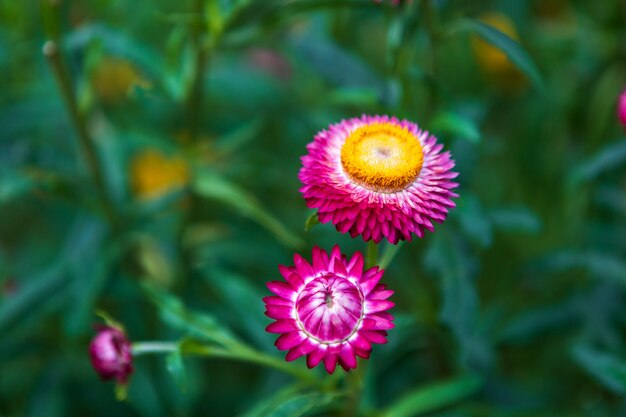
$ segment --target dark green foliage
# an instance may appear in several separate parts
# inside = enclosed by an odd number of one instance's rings
[[[626,416],[626,138],[615,114],[616,98],[626,85],[626,7],[621,0],[488,0],[414,0],[398,6],[366,0],[188,0],[183,2],[110,0],[0,0],[0,397],[0,416],[238,416],[251,417],[349,416],[527,417]],[[457,162],[460,197],[446,222],[424,237],[398,246],[381,245],[378,257],[395,302],[396,328],[389,331],[389,344],[374,347],[372,357],[351,374],[309,371],[302,359],[286,364],[263,328],[271,321],[263,315],[264,282],[279,278],[277,264],[290,264],[295,250],[308,257],[312,246],[341,245],[343,252],[366,251],[366,244],[322,225],[300,197],[297,175],[306,144],[327,124],[363,114],[390,114],[412,120],[436,135]],[[133,342],[161,342],[162,352],[137,356],[125,402],[116,401],[114,384],[101,382],[89,364],[88,348],[100,310],[122,324]],[[182,160],[186,185],[156,198],[141,198],[131,168],[138,155],[150,148],[174,166]],[[478,60],[472,36],[503,51],[511,62],[506,74],[489,73]],[[479,21],[482,14],[495,11],[507,14],[518,30],[520,42]],[[98,160],[90,162],[84,140],[93,144]],[[150,178],[179,171],[162,166]]]

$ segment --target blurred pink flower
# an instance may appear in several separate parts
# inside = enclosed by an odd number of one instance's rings
[[[341,234],[349,232],[353,238],[360,234],[365,241],[373,240],[377,243],[385,238],[394,245],[400,240],[412,240],[412,234],[423,237],[425,229],[434,231],[433,221],[441,223],[446,219],[448,210],[456,205],[451,199],[458,196],[452,190],[459,185],[452,181],[458,174],[451,171],[455,164],[448,152],[440,153],[443,147],[434,137],[411,122],[386,116],[365,116],[344,120],[317,134],[313,142],[307,146],[308,154],[302,157],[303,166],[298,175],[303,185],[300,190],[308,207],[318,209],[318,220],[323,223],[331,222]]]
[[[286,281],[272,281],[266,285],[276,296],[265,297],[266,315],[276,320],[266,328],[267,332],[281,334],[274,344],[281,350],[288,350],[286,361],[292,361],[301,356],[307,355],[307,366],[312,369],[323,360],[326,371],[333,374],[338,362],[346,371],[357,367],[356,357],[369,358],[373,343],[386,343],[387,330],[393,327],[393,316],[386,311],[394,306],[393,302],[386,300],[394,293],[379,282],[384,272],[375,266],[363,272],[364,262],[362,254],[357,251],[350,260],[340,253],[339,247],[335,245],[330,254],[317,247],[313,248],[311,265],[297,253],[294,257],[294,266],[278,266]]]
[[[619,119],[623,126],[626,127],[626,88],[621,94],[618,99],[617,111]]]
[[[116,379],[119,383],[124,384],[133,371],[132,360],[131,344],[122,330],[118,328],[110,326],[103,326],[98,329],[98,332],[91,342],[89,349],[92,365],[96,372],[105,380]]]
[[[248,51],[247,55],[248,59],[252,66],[261,70],[275,77],[280,80],[288,80],[291,76],[292,71],[291,66],[287,60],[280,53],[268,48],[253,48]]]

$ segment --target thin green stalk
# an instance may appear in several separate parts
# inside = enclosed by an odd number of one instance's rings
[[[441,32],[438,12],[434,0],[422,0],[421,6],[421,11],[424,17],[424,21],[429,40],[430,54],[429,66],[428,71],[430,75],[430,108],[436,108],[439,100],[439,94],[438,87],[435,81],[437,77],[436,71],[438,66],[437,61],[439,46],[441,39]]]
[[[134,356],[139,356],[144,354],[172,352],[178,350],[178,344],[171,342],[160,342],[141,342],[133,343],[132,348],[132,352]]]
[[[293,366],[283,360],[254,350],[242,345],[231,349],[227,349],[220,347],[203,345],[195,342],[188,342],[180,344],[172,342],[158,342],[138,342],[133,344],[132,350],[134,355],[137,356],[144,354],[165,353],[170,353],[180,349],[181,353],[185,355],[193,355],[228,359],[251,363],[275,369],[298,378],[302,382],[311,385],[320,385],[321,381],[310,371],[301,369]]]
[[[367,244],[365,259],[365,268],[368,269],[376,265],[377,264],[378,252],[378,245],[372,240],[370,240]]]
[[[208,56],[208,50],[203,41],[203,37],[205,30],[205,26],[203,16],[204,0],[194,0],[193,9],[193,13],[200,17],[199,21],[194,23],[191,35],[191,40],[195,55],[195,64],[193,78],[188,94],[186,103],[187,125],[190,140],[193,144],[198,135],[203,103],[203,89]]]
[[[378,266],[382,269],[387,268],[392,261],[403,245],[405,241],[399,241],[396,245],[388,244],[387,245],[379,261],[378,262]]]
[[[350,401],[347,402],[345,411],[345,415],[355,417],[359,415],[359,411],[361,407],[361,402],[362,398],[364,381],[367,370],[367,361],[360,361],[356,369],[348,374],[347,375],[348,388],[350,397]]]
[[[56,42],[49,40],[44,44],[43,53],[47,59],[57,82],[58,87],[72,122],[76,131],[80,147],[91,176],[102,210],[113,230],[118,230],[119,225],[117,215],[107,190],[102,172],[102,168],[93,142],[88,132],[83,114],[79,111],[70,76],[62,57]]]

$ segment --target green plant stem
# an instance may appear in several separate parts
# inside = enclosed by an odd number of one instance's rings
[[[141,342],[133,343],[132,348],[132,352],[134,356],[139,356],[144,354],[155,353],[163,353],[176,351],[178,348],[178,344],[171,342],[161,342],[157,341],[155,342]]]
[[[186,103],[187,125],[189,137],[192,144],[196,139],[199,132],[200,118],[202,113],[203,97],[203,88],[207,66],[208,52],[207,46],[203,42],[204,26],[203,12],[204,0],[194,0],[193,13],[201,18],[194,25],[191,35],[191,39],[195,54],[195,64],[193,78],[188,94]]]
[[[345,411],[345,415],[355,417],[359,415],[359,411],[361,407],[361,402],[365,377],[367,369],[367,361],[360,361],[356,369],[347,375],[347,380],[349,388],[350,401],[347,402]]]
[[[193,355],[228,359],[251,363],[275,369],[284,373],[294,376],[302,382],[311,385],[320,385],[321,381],[310,371],[300,369],[293,366],[282,360],[241,345],[231,349],[227,349],[220,347],[205,345],[193,342],[189,342],[181,344],[170,342],[151,341],[149,342],[138,342],[133,344],[132,351],[135,356],[146,354],[170,353],[180,349],[181,353],[185,355]]]
[[[48,61],[57,82],[58,87],[73,125],[76,131],[79,143],[84,159],[88,168],[100,202],[100,204],[105,216],[114,231],[118,230],[119,224],[117,215],[107,190],[102,172],[102,168],[93,142],[88,132],[83,114],[79,111],[70,76],[62,57],[56,42],[49,40],[44,44],[43,52]]]
[[[386,269],[395,257],[404,243],[404,241],[399,241],[396,245],[388,244],[385,248],[379,261],[378,262],[378,266],[382,269]]]
[[[424,21],[429,40],[430,52],[430,59],[428,63],[428,72],[430,76],[430,96],[431,108],[436,108],[439,100],[439,92],[435,80],[437,80],[436,73],[438,65],[437,64],[437,55],[441,38],[441,32],[438,12],[433,0],[422,0],[421,7],[421,13],[424,17]]]
[[[378,246],[373,240],[369,240],[367,244],[366,250],[365,261],[365,268],[368,269],[376,265],[377,264],[378,252]]]

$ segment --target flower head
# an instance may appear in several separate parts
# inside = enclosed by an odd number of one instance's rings
[[[338,362],[346,371],[357,367],[356,357],[369,358],[373,343],[386,343],[387,329],[393,328],[392,317],[387,311],[395,305],[387,299],[394,293],[379,282],[384,271],[376,267],[363,271],[364,263],[362,254],[357,251],[350,260],[340,253],[339,247],[335,245],[330,254],[317,247],[313,248],[311,265],[298,254],[294,255],[294,266],[278,266],[286,281],[272,281],[266,285],[276,295],[263,298],[266,305],[266,315],[276,320],[266,328],[268,332],[281,334],[274,344],[281,350],[288,350],[285,360],[290,361],[307,354],[307,366],[312,369],[323,360],[327,373],[333,373]]]
[[[349,232],[353,238],[360,234],[365,241],[373,240],[377,243],[384,238],[394,244],[401,240],[411,240],[413,233],[423,238],[424,230],[434,230],[432,221],[440,223],[444,221],[450,208],[455,206],[451,199],[458,196],[451,191],[459,185],[451,180],[458,175],[452,169],[455,165],[448,152],[440,153],[442,145],[437,143],[436,138],[409,121],[386,116],[365,116],[345,120],[317,134],[313,142],[307,146],[308,154],[302,158],[303,166],[298,176],[304,186],[300,189],[309,208],[317,208],[319,221],[323,223],[332,222],[340,233]]]
[[[93,368],[105,380],[116,379],[119,383],[124,384],[133,371],[131,345],[125,334],[121,329],[111,326],[102,326],[90,343],[89,351]]]
[[[621,94],[618,99],[618,103],[617,108],[618,117],[623,126],[626,127],[626,88]]]
[[[189,173],[187,164],[185,160],[177,156],[169,157],[154,149],[150,149],[142,152],[133,159],[130,166],[131,185],[134,192],[138,197],[147,199],[160,197],[177,188],[185,186],[189,180]]]

